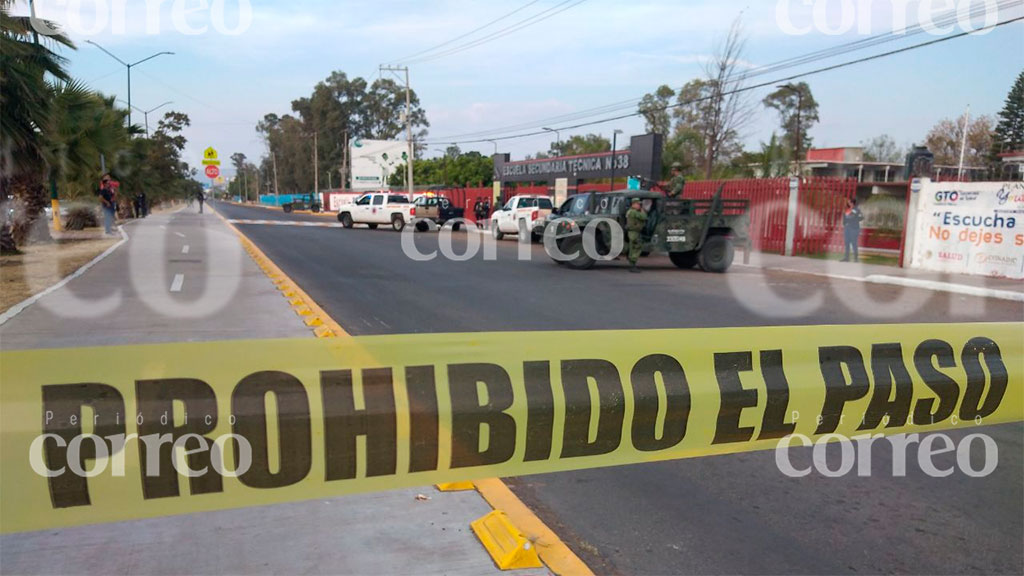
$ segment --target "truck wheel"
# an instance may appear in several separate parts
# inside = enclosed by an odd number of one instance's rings
[[[499,241],[503,239],[504,235],[499,229],[498,225],[496,221],[491,221],[492,234],[494,239]]]
[[[531,241],[534,243],[541,243],[543,239],[543,235],[535,232],[531,232]]]
[[[342,212],[344,213],[339,213],[338,218],[339,222],[341,222],[344,228],[351,229],[353,226],[353,220],[351,216],[348,212]]]
[[[728,238],[724,236],[712,236],[707,239],[699,254],[698,259],[701,267],[705,272],[722,273],[726,272],[733,262],[734,254],[734,249],[732,241]]]
[[[321,211],[321,206],[317,204],[314,204],[312,207],[312,212],[315,213],[320,213]]]
[[[595,260],[586,254],[583,246],[582,237],[578,235],[567,238],[561,242],[560,248],[563,254],[572,257],[564,263],[572,269],[581,270],[586,270],[591,268],[595,265]]]
[[[456,222],[452,224],[451,228],[453,232],[457,232],[461,230],[462,224],[461,222]]]
[[[429,226],[425,220],[418,220],[415,225],[415,230],[419,232],[426,232],[429,230]]]
[[[686,252],[671,252],[669,255],[670,259],[675,266],[682,269],[692,269],[697,264],[698,258],[697,252],[693,251],[688,251]]]
[[[291,213],[293,209],[291,204],[286,204],[282,206],[284,212],[287,213]]]
[[[369,224],[367,225],[370,230],[376,230],[378,226],[378,224],[372,223],[374,224]]]
[[[391,220],[391,224],[394,231],[400,232],[404,229],[405,225],[404,219],[402,215],[393,215]]]

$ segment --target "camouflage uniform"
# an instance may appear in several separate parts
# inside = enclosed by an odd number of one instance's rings
[[[647,222],[647,214],[642,211],[631,207],[626,214],[626,228],[628,240],[628,259],[633,269],[635,269],[642,250],[641,234]]]
[[[677,174],[670,179],[669,190],[667,194],[668,198],[681,198],[683,190],[685,186],[685,180],[681,174]]]

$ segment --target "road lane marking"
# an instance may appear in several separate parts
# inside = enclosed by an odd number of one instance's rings
[[[343,224],[337,223],[311,222],[297,221],[285,221],[253,219],[228,219],[227,222],[232,224],[247,225],[262,225],[285,226],[312,227],[338,228],[342,228]]]
[[[181,292],[184,280],[184,274],[176,274],[174,278],[170,287],[170,292]]]
[[[184,234],[179,232],[175,232],[176,235],[180,237],[184,238],[187,236]]]
[[[190,249],[190,246],[188,245],[184,245],[182,249],[182,254],[188,254]]]

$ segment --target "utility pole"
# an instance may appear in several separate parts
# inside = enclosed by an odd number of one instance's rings
[[[616,158],[617,138],[618,134],[622,133],[622,129],[615,129],[613,132],[612,155],[611,158],[611,174],[610,187],[609,191],[614,191],[614,184],[616,167],[615,162]]]
[[[789,91],[795,93],[798,99],[798,104],[796,112],[795,147],[795,157],[797,177],[802,177],[802,160],[800,155],[801,151],[802,127],[801,117],[802,109],[803,91],[793,84],[776,86],[777,88]]]
[[[314,201],[319,198],[318,169],[318,132],[314,131],[313,136],[313,156],[314,178],[314,195],[312,199]]]
[[[344,132],[344,141],[343,162],[340,187],[342,190],[346,190],[346,184],[348,180],[349,160],[349,156],[350,152],[349,147],[349,134],[347,128]]]
[[[276,153],[272,153],[273,166],[274,178],[274,192],[275,196],[279,196],[278,178],[276,158]]]
[[[958,181],[962,180],[964,165],[965,153],[969,123],[970,115],[970,106],[968,105],[965,115],[964,120],[961,147],[959,158],[958,175]]]
[[[243,165],[242,169],[243,181],[243,185],[245,190],[245,194],[244,198],[247,203],[249,199],[248,196],[247,175],[247,171]]]
[[[381,66],[380,71],[399,72],[404,72],[404,76],[406,91],[406,108],[405,115],[407,139],[407,193],[410,201],[412,200],[414,193],[413,166],[414,154],[414,146],[412,137],[411,114],[411,94],[409,76],[409,70],[407,66],[399,67]]]

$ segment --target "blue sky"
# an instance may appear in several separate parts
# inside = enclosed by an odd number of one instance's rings
[[[67,53],[72,73],[100,91],[126,99],[125,68],[85,41],[90,38],[128,62],[165,50],[176,52],[133,68],[132,102],[144,110],[168,100],[191,117],[187,160],[197,165],[203,148],[212,144],[226,157],[237,150],[257,159],[265,150],[253,127],[265,113],[289,114],[291,100],[309,94],[315,84],[336,69],[354,76],[375,77],[378,65],[416,53],[460,35],[528,3],[524,0],[500,2],[477,0],[388,1],[144,0],[36,0],[38,12],[67,27],[80,48]],[[410,65],[412,83],[431,122],[430,139],[439,141],[453,135],[536,121],[642,96],[662,84],[678,87],[701,74],[703,62],[740,13],[748,39],[744,60],[757,67],[892,30],[901,21],[915,25],[922,12],[951,10],[954,0],[771,0],[739,2],[728,0],[587,0],[534,25],[451,56]],[[902,145],[920,140],[939,119],[961,115],[969,104],[973,115],[997,113],[1015,76],[1024,68],[1024,23],[1018,22],[991,31],[807,79],[820,106],[821,122],[811,132],[816,146],[852,145],[886,132]],[[778,121],[774,113],[761,108],[742,136],[750,148],[769,138]],[[482,38],[522,19],[559,5],[562,0],[538,0],[513,16],[461,42]],[[501,142],[499,148],[517,158],[546,148],[551,137],[536,136]],[[563,138],[574,133],[624,131],[627,135],[643,133],[643,121],[633,118],[562,133]],[[940,37],[924,34],[824,62],[830,64]],[[996,12],[996,0],[988,0],[989,14],[1004,20],[1024,14],[1019,2]],[[789,23],[809,31],[802,35],[787,35],[779,18],[780,5],[789,11]],[[251,21],[240,34],[221,32],[237,27],[244,7],[250,7]],[[846,34],[825,34],[843,27],[845,16],[853,26]],[[489,154],[492,144],[462,144]],[[961,7],[986,5],[982,0],[959,0]],[[757,102],[768,92],[760,89],[750,96]]]

